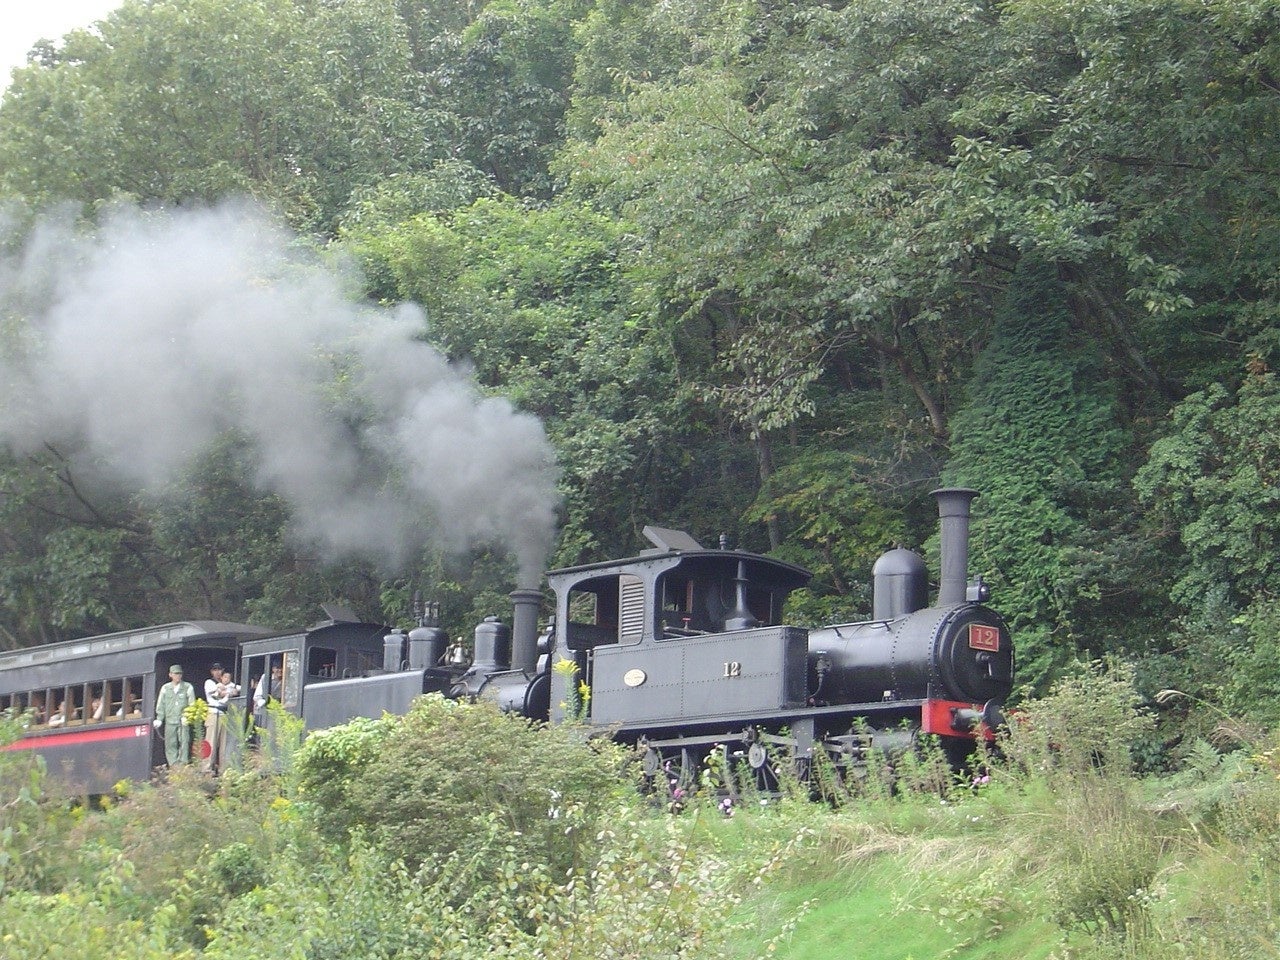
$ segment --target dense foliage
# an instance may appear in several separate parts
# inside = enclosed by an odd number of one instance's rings
[[[847,781],[833,804],[810,802],[808,787],[784,775],[780,794],[743,793],[727,804],[714,763],[674,815],[665,796],[644,795],[619,778],[614,750],[565,730],[533,727],[490,708],[423,699],[407,717],[352,723],[308,740],[300,753],[209,779],[191,768],[177,769],[162,783],[127,786],[93,810],[42,797],[43,773],[24,751],[0,754],[0,957],[90,958],[117,952],[143,960],[295,957],[310,960],[445,958],[672,958],[825,957],[854,951],[861,957],[934,956],[1153,960],[1182,952],[1209,960],[1273,957],[1280,941],[1275,821],[1280,808],[1280,752],[1269,734],[1227,753],[1197,741],[1181,773],[1141,782],[1131,772],[1153,723],[1125,665],[1094,663],[1066,675],[1046,698],[1029,701],[995,756],[954,777],[925,748],[898,760],[892,790],[872,764],[865,779]]]
[[[24,273],[51,207],[91,224],[114,204],[187,205],[249,194],[299,230],[298,242],[361,270],[352,295],[424,306],[422,335],[543,422],[560,459],[561,525],[552,563],[578,563],[637,548],[645,522],[679,526],[809,565],[818,576],[794,606],[798,619],[852,618],[867,610],[869,562],[885,546],[924,544],[934,525],[924,491],[943,481],[979,487],[976,562],[1023,639],[1025,687],[1042,691],[1072,658],[1114,652],[1133,660],[1148,694],[1171,683],[1239,713],[1274,720],[1276,591],[1273,367],[1277,358],[1277,8],[1273,2],[884,0],[778,5],[543,0],[417,3],[397,0],[128,0],[98,25],[36,46],[0,102],[1,350],[20,350],[30,314],[54,295]],[[255,490],[240,454],[244,437],[226,435],[159,493],[96,488],[64,448],[0,452],[0,636],[11,646],[197,614],[281,625],[308,620],[320,600],[345,601],[369,617],[405,618],[414,588],[441,600],[451,630],[492,611],[510,584],[505,558],[491,550],[426,554],[392,568],[324,560],[290,534],[289,504]]]

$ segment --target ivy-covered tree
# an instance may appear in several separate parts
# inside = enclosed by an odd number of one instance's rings
[[[1271,5],[1247,3],[1060,2],[1056,0],[1018,0],[1001,6],[997,55],[956,105],[955,178],[942,218],[983,240],[975,252],[995,256],[1003,249],[1033,250],[1073,269],[1076,321],[1109,350],[1131,404],[1159,416],[1170,395],[1227,377],[1240,365],[1239,345],[1271,355],[1275,348],[1276,226],[1274,184],[1280,112],[1274,90],[1279,38]]]
[[[1137,530],[1135,505],[1127,501],[1125,462],[1130,439],[1120,424],[1115,393],[1102,374],[1102,357],[1093,345],[1073,338],[1067,302],[1070,292],[1053,265],[1024,261],[997,313],[992,342],[978,359],[968,383],[967,401],[954,418],[950,458],[942,476],[946,483],[973,487],[981,492],[973,526],[973,568],[985,574],[1018,639],[1020,684],[1026,690],[1042,689],[1058,668],[1083,650],[1094,653],[1121,648],[1136,636],[1152,593],[1151,568],[1144,565],[1145,544]]]

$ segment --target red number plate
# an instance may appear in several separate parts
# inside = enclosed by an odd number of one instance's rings
[[[1000,649],[1000,633],[997,627],[979,624],[970,624],[968,644],[972,649],[996,652]]]

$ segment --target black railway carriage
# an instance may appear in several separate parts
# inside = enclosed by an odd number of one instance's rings
[[[255,708],[255,699],[270,694],[286,711],[302,718],[307,730],[323,729],[357,717],[379,718],[385,713],[404,714],[415,697],[432,692],[446,692],[463,670],[438,666],[446,648],[446,635],[436,627],[422,626],[408,634],[389,630],[385,625],[363,622],[344,608],[328,606],[329,620],[306,629],[245,641],[242,646],[240,675],[246,678],[239,700],[242,709],[262,726],[271,724],[269,712]],[[279,674],[276,688],[272,687],[273,670]],[[408,657],[403,656],[407,641]]]
[[[45,760],[50,774],[68,794],[106,794],[119,779],[146,780],[154,767],[164,764],[163,744],[152,728],[156,698],[172,664],[180,664],[199,697],[203,694],[203,681],[213,663],[235,664],[241,642],[270,632],[262,628],[229,622],[195,621],[163,625],[0,653],[0,710],[31,711],[25,735],[5,749],[36,750]]]

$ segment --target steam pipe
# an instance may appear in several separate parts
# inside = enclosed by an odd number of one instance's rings
[[[979,495],[977,491],[966,488],[941,488],[930,492],[938,501],[940,521],[940,543],[941,563],[938,602],[938,606],[946,606],[965,602],[967,598],[970,509],[971,502]]]
[[[513,604],[512,647],[511,665],[513,669],[520,669],[532,675],[537,667],[538,654],[537,647],[538,634],[537,629],[537,621],[542,599],[542,591],[532,588],[519,588],[509,594]]]

